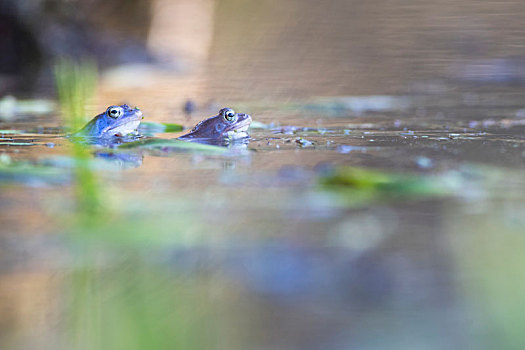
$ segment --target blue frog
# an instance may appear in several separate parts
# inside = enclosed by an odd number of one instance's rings
[[[106,111],[96,116],[79,131],[73,135],[76,136],[83,136],[99,138],[108,138],[116,136],[121,137],[132,135],[138,135],[138,128],[143,118],[142,111],[136,107],[133,109],[125,104],[120,106],[109,106]]]
[[[219,111],[218,115],[211,117],[200,122],[188,133],[178,138],[178,139],[186,141],[192,141],[205,143],[227,141],[245,139],[249,136],[247,131],[252,121],[250,114],[236,113],[232,108],[224,108]]]

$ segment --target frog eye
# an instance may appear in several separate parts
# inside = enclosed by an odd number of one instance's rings
[[[227,109],[222,110],[222,112],[224,119],[230,122],[233,122],[235,119],[236,115],[234,110],[229,108],[225,108]]]
[[[122,114],[123,112],[122,108],[118,107],[109,107],[106,112],[108,116],[115,119],[119,118]]]

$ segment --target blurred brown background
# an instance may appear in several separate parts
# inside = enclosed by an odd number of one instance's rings
[[[276,1],[208,0],[94,0],[84,1],[44,0],[26,1],[4,0],[1,4],[0,49],[3,53],[0,66],[2,93],[35,91],[45,93],[50,90],[49,67],[58,56],[95,57],[106,74],[112,68],[109,81],[111,87],[150,86],[160,83],[167,76],[183,78],[187,88],[212,97],[227,96],[234,98],[303,97],[318,95],[399,94],[447,89],[447,83],[480,85],[523,84],[525,80],[525,37],[522,23],[525,3],[510,1],[486,2],[469,1],[395,1],[383,0],[361,1],[335,0],[324,2],[309,0]]]

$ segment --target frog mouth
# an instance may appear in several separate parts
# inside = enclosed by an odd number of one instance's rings
[[[234,133],[246,133],[252,121],[252,119],[250,115],[245,115],[245,119],[238,123],[224,130],[229,133],[231,132]]]
[[[226,131],[225,136],[227,139],[232,140],[237,140],[244,139],[248,137],[249,137],[247,131],[252,121],[250,116],[248,115],[246,119],[242,120],[241,122],[236,125],[233,126]]]

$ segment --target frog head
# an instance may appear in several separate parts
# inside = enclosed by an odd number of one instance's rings
[[[98,115],[92,120],[82,129],[77,133],[83,136],[87,136],[101,138],[106,138],[116,136],[125,136],[138,133],[137,129],[143,117],[141,110],[137,108],[132,109],[132,108],[125,104],[120,106],[109,106],[105,112]]]
[[[216,116],[211,117],[198,123],[189,133],[180,137],[180,139],[191,141],[205,140],[234,140],[248,137],[247,131],[252,121],[250,114],[236,113],[232,108],[222,108]]]

